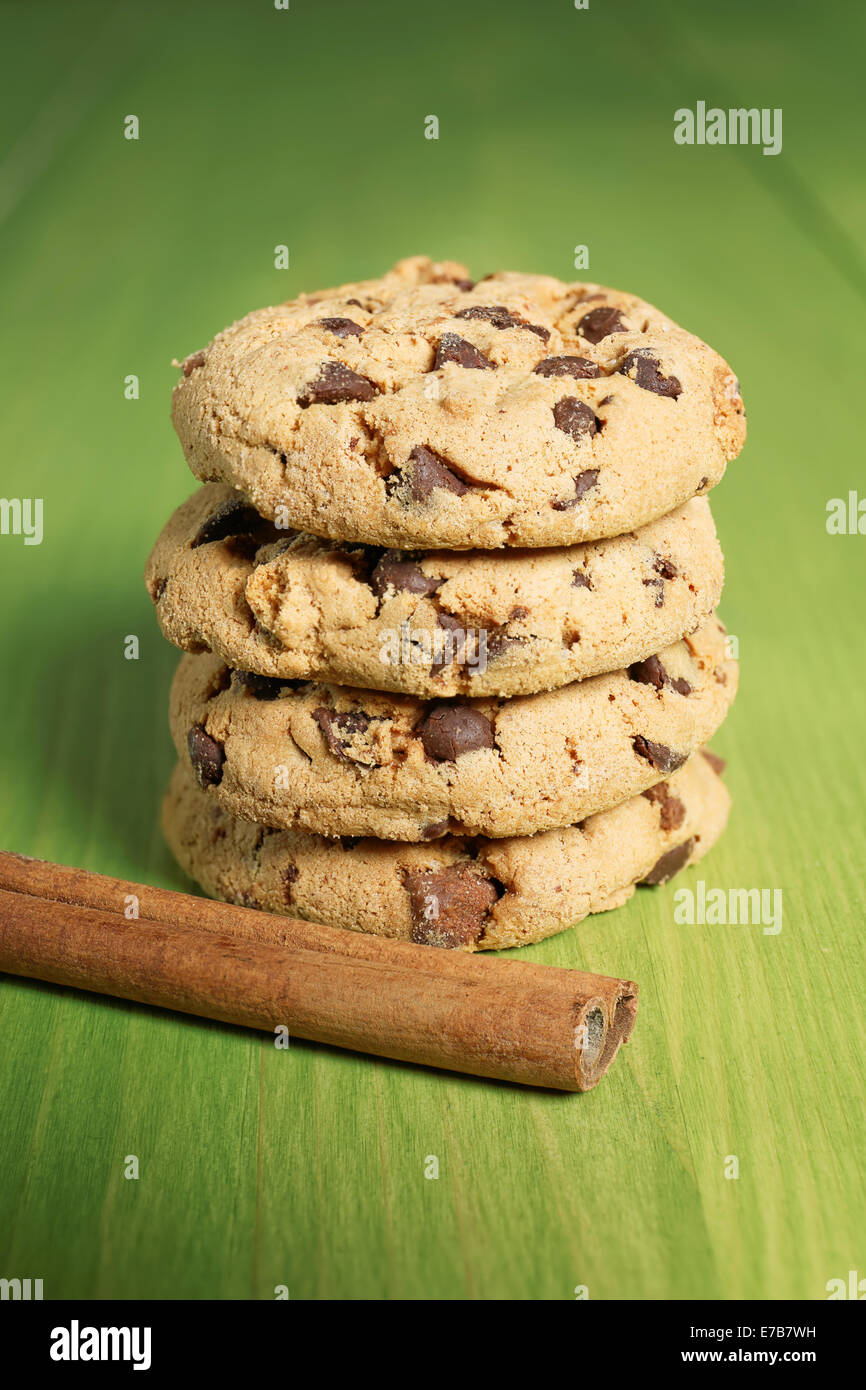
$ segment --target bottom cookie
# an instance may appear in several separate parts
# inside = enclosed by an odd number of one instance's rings
[[[240,904],[372,934],[465,951],[508,948],[541,940],[577,923],[587,915],[622,905],[638,883],[663,884],[683,867],[702,857],[723,833],[731,801],[720,777],[721,761],[707,752],[696,754],[666,781],[576,826],[501,840],[450,837],[427,843],[325,837],[258,826],[228,814],[199,788],[185,767],[177,765],[163,804],[163,830],[177,862],[209,895]]]

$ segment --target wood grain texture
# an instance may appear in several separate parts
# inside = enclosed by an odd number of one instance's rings
[[[0,535],[3,657],[1,846],[170,887],[186,887],[160,842],[156,808],[172,762],[165,708],[174,655],[160,637],[140,578],[145,555],[168,513],[193,488],[167,419],[173,357],[192,351],[245,309],[383,268],[416,250],[466,260],[478,274],[506,265],[571,276],[574,244],[590,246],[590,276],[644,294],[731,359],[746,395],[751,437],[712,500],[728,565],[722,616],[739,641],[743,686],[716,746],[728,759],[734,810],[728,834],[707,860],[670,885],[524,952],[525,958],[639,980],[642,1010],[631,1044],[596,1092],[557,1097],[296,1043],[286,1053],[244,1031],[4,977],[0,985],[0,1276],[43,1277],[47,1297],[273,1298],[276,1285],[312,1299],[570,1299],[580,1284],[595,1298],[824,1298],[826,1281],[863,1267],[864,818],[862,601],[866,537],[826,534],[826,500],[866,487],[862,466],[861,237],[866,209],[849,139],[863,119],[859,13],[841,0],[814,6],[592,4],[588,11],[518,2],[424,8],[295,2],[287,13],[233,2],[196,7],[49,4],[5,8],[7,71],[0,89],[3,496],[45,498],[44,544]],[[784,108],[784,152],[674,147],[673,110],[696,102]],[[674,893],[703,879],[709,887],[782,889],[783,927],[677,925]],[[140,115],[141,140],[121,138],[126,113]],[[273,270],[275,244],[290,245],[291,270]],[[440,116],[440,140],[423,140],[426,114]],[[127,374],[140,376],[140,400],[123,399]],[[140,637],[139,660],[123,659],[126,635]],[[126,1155],[140,1157],[139,1180],[124,1178]],[[739,1179],[724,1178],[727,1155],[739,1157]]]

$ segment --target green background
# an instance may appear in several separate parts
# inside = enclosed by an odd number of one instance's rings
[[[722,617],[740,642],[742,693],[715,746],[727,756],[735,809],[725,841],[676,885],[783,889],[784,928],[675,926],[672,888],[639,892],[628,906],[524,952],[524,958],[637,978],[643,1002],[633,1041],[595,1093],[571,1098],[430,1072],[298,1042],[285,1054],[259,1035],[5,977],[0,984],[0,1277],[43,1277],[46,1297],[271,1298],[280,1283],[297,1299],[572,1299],[579,1284],[594,1298],[824,1298],[826,1281],[866,1267],[863,1176],[864,762],[863,537],[826,534],[826,501],[865,487],[862,444],[865,185],[857,170],[864,115],[861,13],[849,3],[729,4],[557,3],[292,3],[45,4],[3,3],[0,166],[2,494],[45,498],[44,544],[0,535],[2,846],[131,878],[187,888],[160,841],[156,808],[172,763],[165,708],[175,654],[160,637],[140,575],[148,549],[171,510],[193,488],[168,420],[171,364],[247,309],[346,279],[375,275],[406,253],[466,260],[476,275],[507,266],[574,278],[573,246],[589,245],[589,277],[640,293],[712,343],[734,364],[747,400],[751,436],[712,500],[728,563]],[[784,108],[784,151],[674,146],[673,110],[697,103]],[[125,115],[140,116],[140,140],[123,139]],[[276,244],[290,246],[291,269],[274,270]],[[425,115],[439,115],[440,140],[424,140]],[[123,1178],[125,1155],[139,1155],[140,1180]],[[140,376],[140,400],[123,398],[127,374]],[[139,660],[123,659],[126,635],[140,637]],[[424,1179],[425,1156],[439,1157],[439,1181]],[[726,1155],[739,1157],[739,1179],[725,1180]]]

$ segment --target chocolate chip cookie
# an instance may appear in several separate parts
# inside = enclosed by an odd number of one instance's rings
[[[692,635],[625,669],[543,693],[506,699],[423,701],[407,696],[233,672],[212,654],[188,655],[181,659],[170,697],[170,723],[178,753],[210,797],[232,813],[257,823],[330,835],[368,835],[418,842],[450,834],[523,835],[574,823],[666,778],[710,737],[722,721],[737,691],[737,665],[726,656],[724,630],[714,616]]]
[[[168,845],[184,870],[213,897],[340,927],[447,948],[473,951],[525,945],[563,930],[590,914],[618,906],[632,895],[636,883],[662,884],[707,852],[724,829],[730,797],[715,770],[719,764],[698,753],[665,781],[577,826],[547,831],[533,837],[495,840],[449,836],[428,845],[366,839],[329,839],[298,831],[267,829],[234,817],[199,788],[187,768],[178,764],[164,803],[163,823]]]
[[[229,488],[207,483],[183,504],[166,525],[147,563],[146,580],[164,636],[186,651],[212,650],[228,665],[269,677],[318,680],[432,697],[530,694],[632,664],[693,631],[716,609],[723,583],[723,562],[707,500],[698,498],[630,535],[560,549],[409,552],[325,541],[303,534],[281,535]]]
[[[173,400],[173,421],[194,475],[241,490],[260,513],[281,525],[336,539],[400,548],[484,548],[568,545],[632,531],[715,486],[745,440],[745,423],[739,386],[729,367],[713,350],[639,298],[593,284],[565,283],[547,276],[495,273],[473,284],[463,266],[417,258],[401,262],[380,279],[351,284],[250,313],[185,360]]]

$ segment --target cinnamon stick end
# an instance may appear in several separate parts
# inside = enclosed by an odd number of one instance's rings
[[[577,1051],[575,1066],[577,1089],[582,1092],[594,1088],[611,1065],[621,1046],[628,1041],[635,1025],[638,1007],[638,985],[632,981],[620,981],[618,990],[612,999],[595,998],[588,1001],[581,1010],[578,1019],[578,1036],[583,1042]]]

